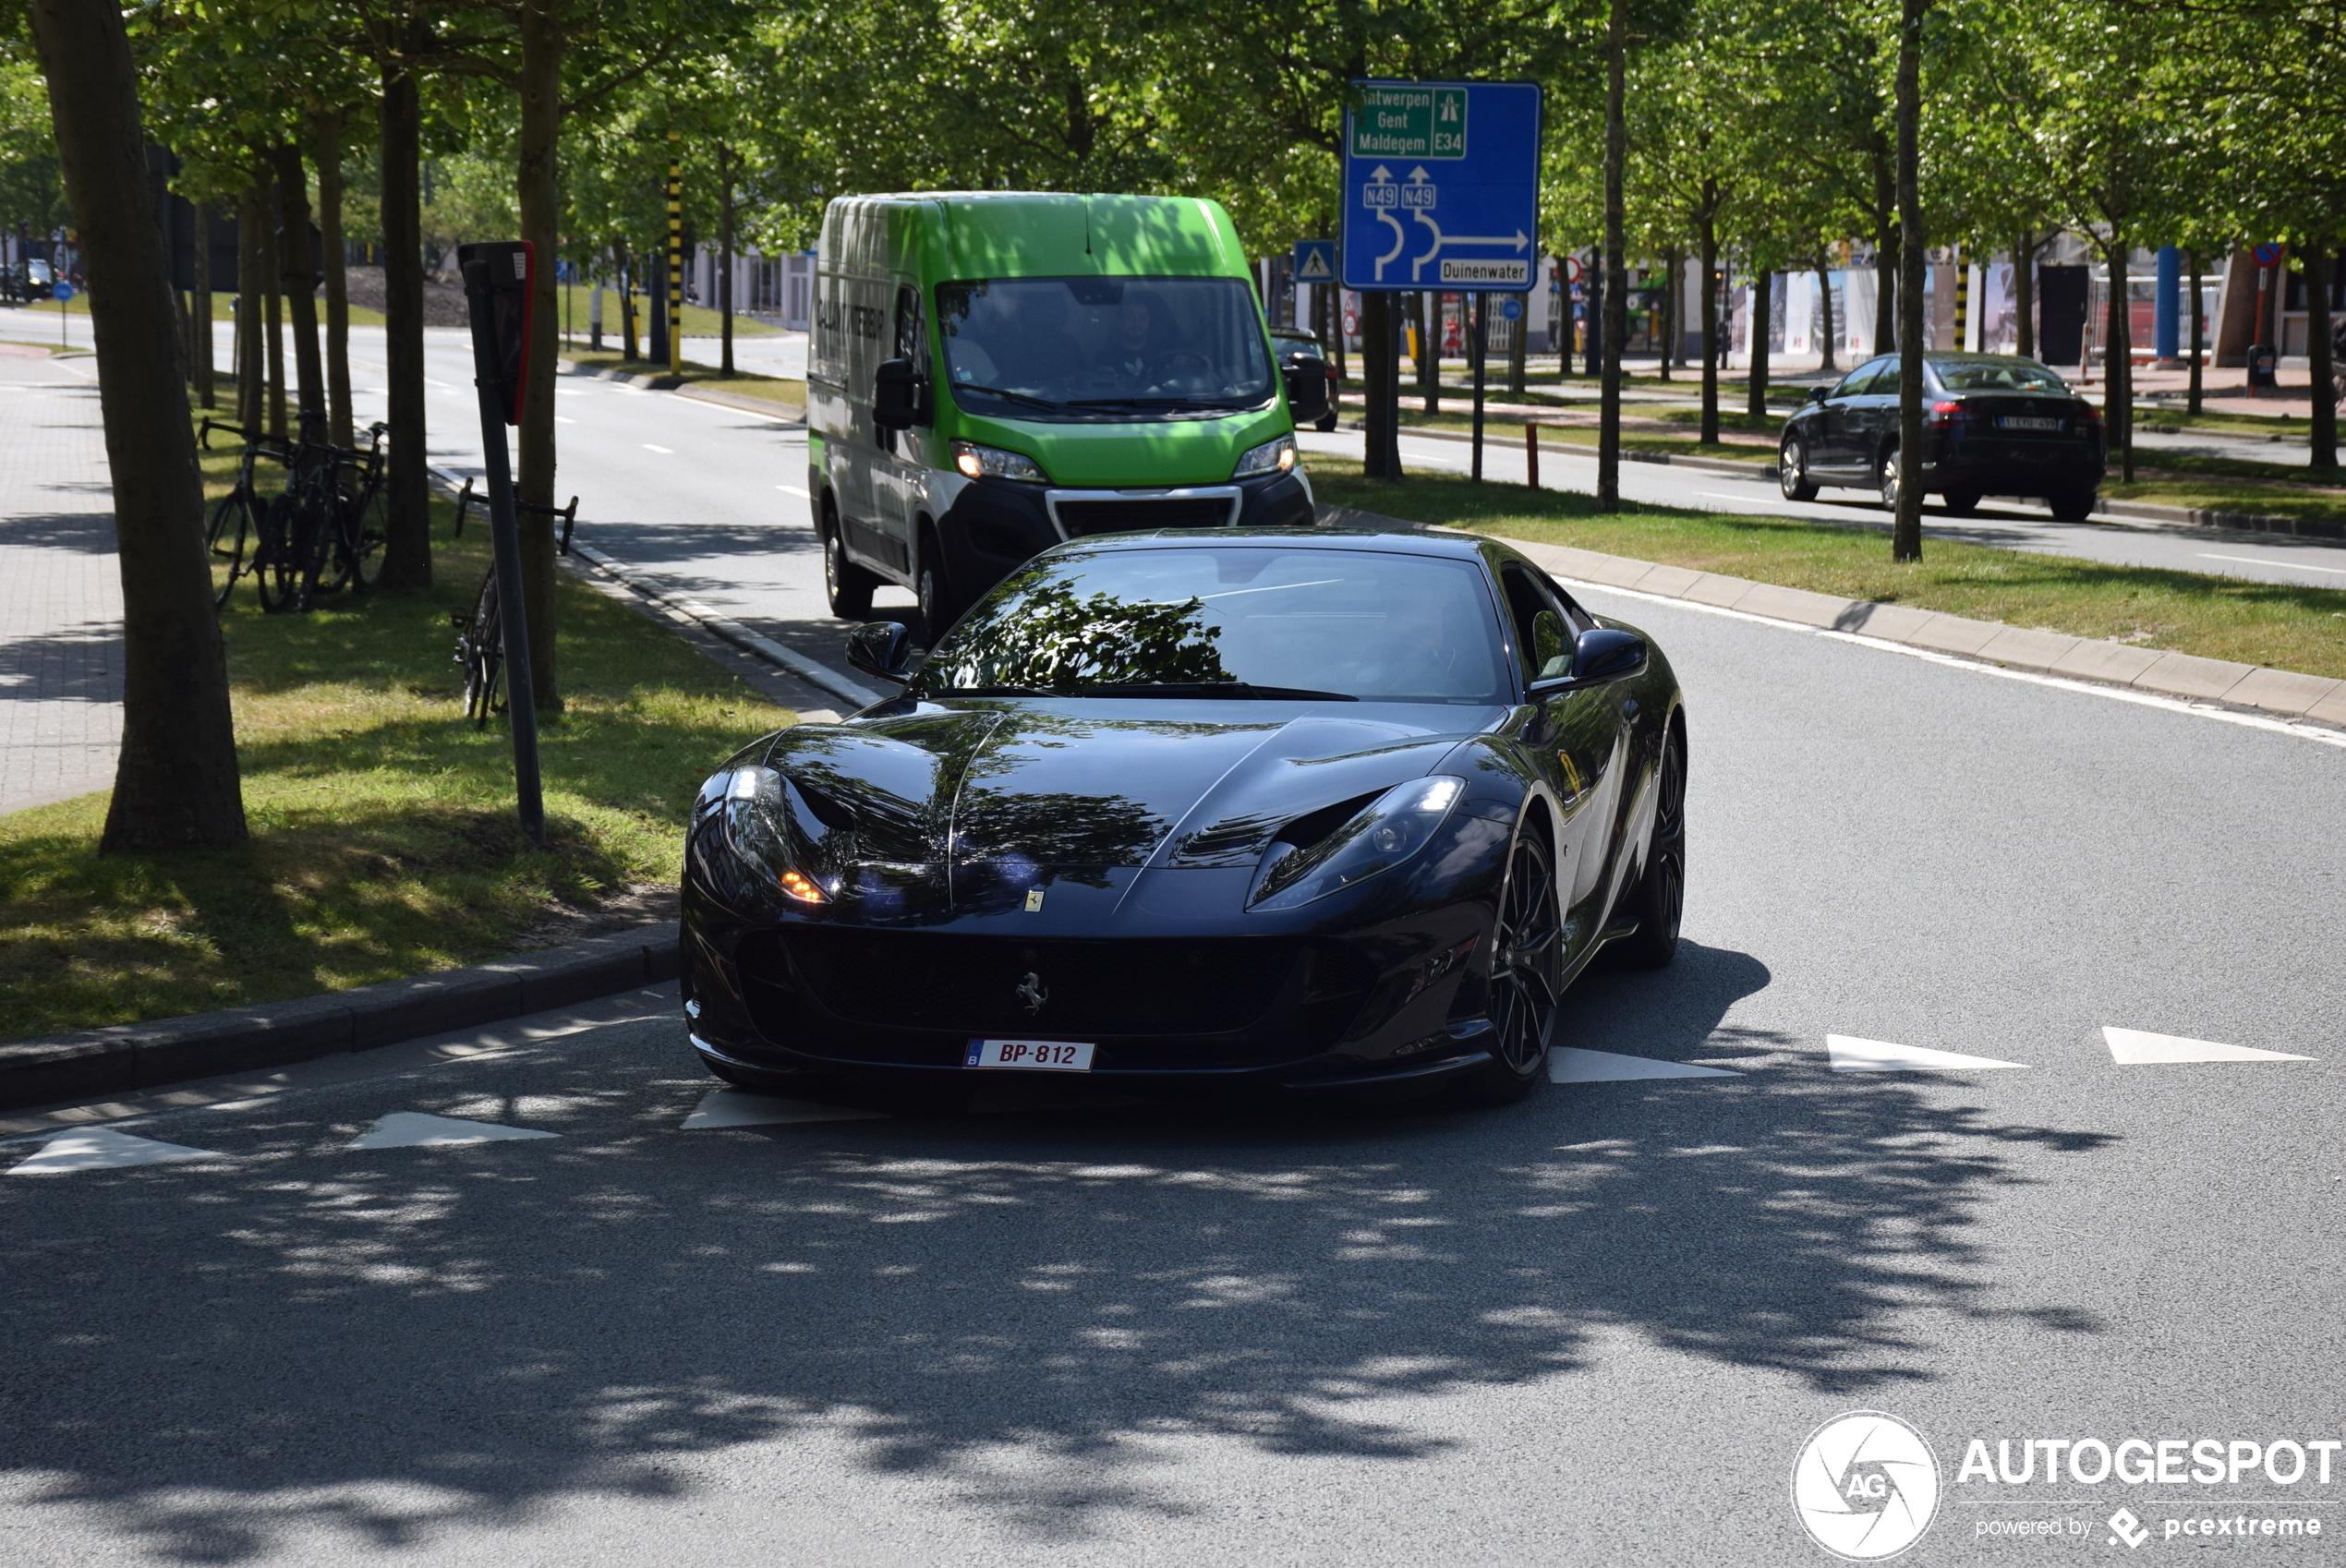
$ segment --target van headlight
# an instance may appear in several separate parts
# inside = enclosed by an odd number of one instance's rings
[[[1046,476],[1033,460],[1020,453],[967,441],[955,440],[951,448],[955,467],[961,475],[973,479],[989,477],[1039,483],[1046,482]]]
[[[1241,455],[1231,476],[1235,479],[1291,471],[1298,462],[1298,450],[1292,435],[1283,435],[1276,439],[1253,447]]]

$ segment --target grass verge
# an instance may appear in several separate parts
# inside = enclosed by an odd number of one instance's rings
[[[1397,486],[1362,479],[1358,462],[1312,454],[1307,464],[1320,501],[1421,522],[1453,525],[1510,537],[1569,546],[1859,599],[1893,602],[1962,616],[2346,679],[2346,591],[2255,583],[2209,575],[2130,567],[1929,539],[1919,564],[1891,561],[1885,525],[1840,527],[1792,520],[1632,505],[1612,515],[1599,514],[1590,495],[1470,481],[1450,475],[1413,475]]]
[[[741,371],[728,377],[718,368],[685,359],[677,379],[680,384],[695,385],[804,409],[806,386],[803,380],[775,378]],[[574,342],[562,344],[561,357],[586,370],[619,370],[630,374],[668,376],[665,366],[640,359],[629,360],[615,350],[592,351]]]
[[[589,284],[558,284],[558,310],[568,330],[583,337],[587,332],[593,289]],[[683,335],[717,337],[722,333],[723,313],[716,308],[687,302],[681,308]],[[622,307],[616,287],[607,287],[603,303],[605,333],[614,341],[622,331]],[[732,327],[736,337],[779,335],[781,330],[735,310]],[[651,311],[647,296],[636,296],[637,332],[647,333]]]
[[[342,598],[311,616],[265,617],[241,583],[224,619],[251,842],[240,850],[172,855],[98,857],[105,794],[0,816],[0,1040],[291,998],[489,959],[586,931],[623,911],[659,906],[677,877],[684,811],[706,771],[742,742],[793,718],[664,629],[563,574],[557,610],[565,710],[540,736],[550,847],[531,849],[514,827],[510,741],[502,722],[479,730],[462,718],[450,612],[470,607],[488,561],[484,530],[449,541],[450,508],[435,501],[435,587],[418,597]],[[206,478],[224,490],[233,457],[212,455]]]

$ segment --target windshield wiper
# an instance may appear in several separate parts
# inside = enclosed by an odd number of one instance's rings
[[[956,392],[967,392],[994,396],[1047,410],[1056,410],[1064,406],[1073,406],[1040,397],[994,386],[966,383],[950,383]]]
[[[1259,685],[1243,681],[1200,681],[1192,682],[1140,682],[1085,687],[1079,694],[1093,695],[1171,696],[1193,696],[1258,700],[1360,701],[1354,694],[1313,689]]]

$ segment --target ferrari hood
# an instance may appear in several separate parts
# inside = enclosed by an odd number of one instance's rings
[[[1254,702],[1173,703],[1141,701],[969,701],[844,725],[799,727],[779,735],[767,760],[803,793],[813,814],[829,824],[821,852],[844,886],[892,885],[909,895],[917,885],[951,901],[1007,880],[1017,887],[1057,876],[1104,884],[1116,868],[1252,865],[1285,821],[1425,774],[1486,711],[1378,707],[1358,717]],[[1395,713],[1469,721],[1436,729],[1386,717]]]

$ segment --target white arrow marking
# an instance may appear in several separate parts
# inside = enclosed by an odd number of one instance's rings
[[[1409,183],[1421,185],[1426,182],[1431,177],[1421,164],[1415,167],[1409,177]]]
[[[1422,208],[1414,211],[1415,219],[1433,232],[1433,242],[1426,251],[1413,259],[1412,282],[1421,280],[1423,266],[1437,256],[1444,247],[1445,240],[1438,224]]]
[[[46,1141],[37,1152],[7,1172],[10,1176],[62,1174],[92,1169],[114,1169],[155,1163],[226,1157],[215,1152],[139,1138],[106,1128],[94,1128],[64,1135]]]
[[[1378,214],[1381,220],[1392,228],[1395,235],[1392,249],[1375,260],[1374,276],[1377,281],[1382,282],[1386,265],[1399,257],[1406,244],[1406,231],[1390,210],[1380,209]]]
[[[1379,165],[1372,174],[1372,182],[1376,183],[1392,183],[1392,177],[1388,169],[1383,165]]]
[[[420,1113],[393,1113],[381,1117],[368,1132],[345,1147],[353,1151],[407,1147],[456,1145],[502,1140],[546,1139],[559,1136],[550,1132],[466,1119],[449,1118]]]
[[[1827,1040],[1832,1070],[1842,1072],[1921,1070],[1970,1070],[2027,1067],[2024,1064],[1972,1055],[1829,1034]]]
[[[1566,1047],[1554,1049],[1550,1055],[1549,1078],[1553,1083],[1576,1083],[1735,1076],[1745,1076],[1735,1071],[1589,1049]]]
[[[737,1090],[722,1090],[707,1094],[682,1124],[682,1131],[852,1119],[885,1119],[884,1113],[790,1099],[766,1096]]]
[[[2103,1031],[2115,1065],[2159,1065],[2219,1062],[2312,1061],[2316,1058],[2236,1045],[2104,1026]]]
[[[1443,243],[1449,246],[1475,245],[1508,247],[1519,252],[1530,244],[1529,236],[1520,229],[1511,236],[1448,236]]]

